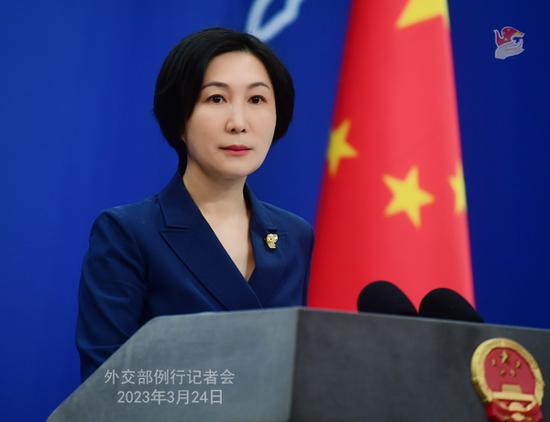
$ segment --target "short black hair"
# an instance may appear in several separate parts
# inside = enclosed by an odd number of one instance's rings
[[[266,69],[274,89],[276,112],[276,125],[272,142],[279,140],[286,132],[292,118],[294,103],[294,90],[292,78],[284,65],[269,47],[253,35],[224,28],[210,28],[192,34],[183,39],[168,55],[163,64],[157,79],[154,97],[154,113],[163,135],[171,146],[177,151],[180,161],[180,172],[187,156],[186,144],[181,140],[181,135],[199,97],[206,69],[213,58],[221,54],[234,51],[248,52],[260,60]]]

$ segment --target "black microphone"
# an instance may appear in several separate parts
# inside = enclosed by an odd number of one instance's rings
[[[389,314],[408,316],[418,316],[418,312],[412,303],[404,293],[395,285],[387,281],[375,281],[365,286],[359,294],[357,302],[358,311],[363,312]]]
[[[423,298],[420,304],[419,311],[420,316],[424,317],[442,319],[463,321],[483,323],[484,321],[475,309],[470,304],[466,299],[456,292],[447,288],[439,288],[431,291]]]

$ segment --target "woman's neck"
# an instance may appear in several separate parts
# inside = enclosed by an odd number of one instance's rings
[[[244,195],[244,185],[247,178],[227,180],[210,177],[198,166],[195,163],[188,161],[186,169],[182,179],[187,190],[203,215],[217,220],[243,213],[248,214]]]

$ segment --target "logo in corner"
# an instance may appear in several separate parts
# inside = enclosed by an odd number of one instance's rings
[[[520,344],[512,340],[504,338],[494,338],[481,343],[474,352],[471,362],[472,381],[485,405],[488,418],[492,421],[514,421],[537,422],[542,421],[542,412],[541,408],[543,396],[544,384],[541,372],[533,356]]]
[[[509,57],[517,55],[524,51],[523,44],[525,33],[522,32],[510,26],[505,26],[499,32],[496,28],[494,31],[496,48],[495,53],[495,58],[503,60]]]

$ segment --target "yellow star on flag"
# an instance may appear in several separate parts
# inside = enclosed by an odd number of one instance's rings
[[[420,213],[421,207],[434,202],[434,197],[428,192],[421,189],[419,185],[418,168],[414,165],[403,180],[387,175],[383,178],[384,182],[392,192],[393,198],[385,210],[385,216],[391,216],[403,212],[407,214],[413,225],[418,229],[421,225],[421,220]]]
[[[449,20],[447,0],[408,0],[408,1],[401,13],[396,26],[401,29],[424,21],[441,15],[447,27],[449,24]]]
[[[463,174],[463,169],[461,164],[457,162],[456,169],[456,173],[452,176],[450,176],[448,180],[454,192],[455,196],[455,214],[460,214],[466,210],[466,196],[464,179]]]
[[[331,132],[327,157],[329,168],[329,173],[332,177],[336,175],[341,159],[346,158],[352,158],[357,156],[357,151],[350,144],[347,139],[350,126],[350,122],[349,119],[345,119],[338,127]]]

